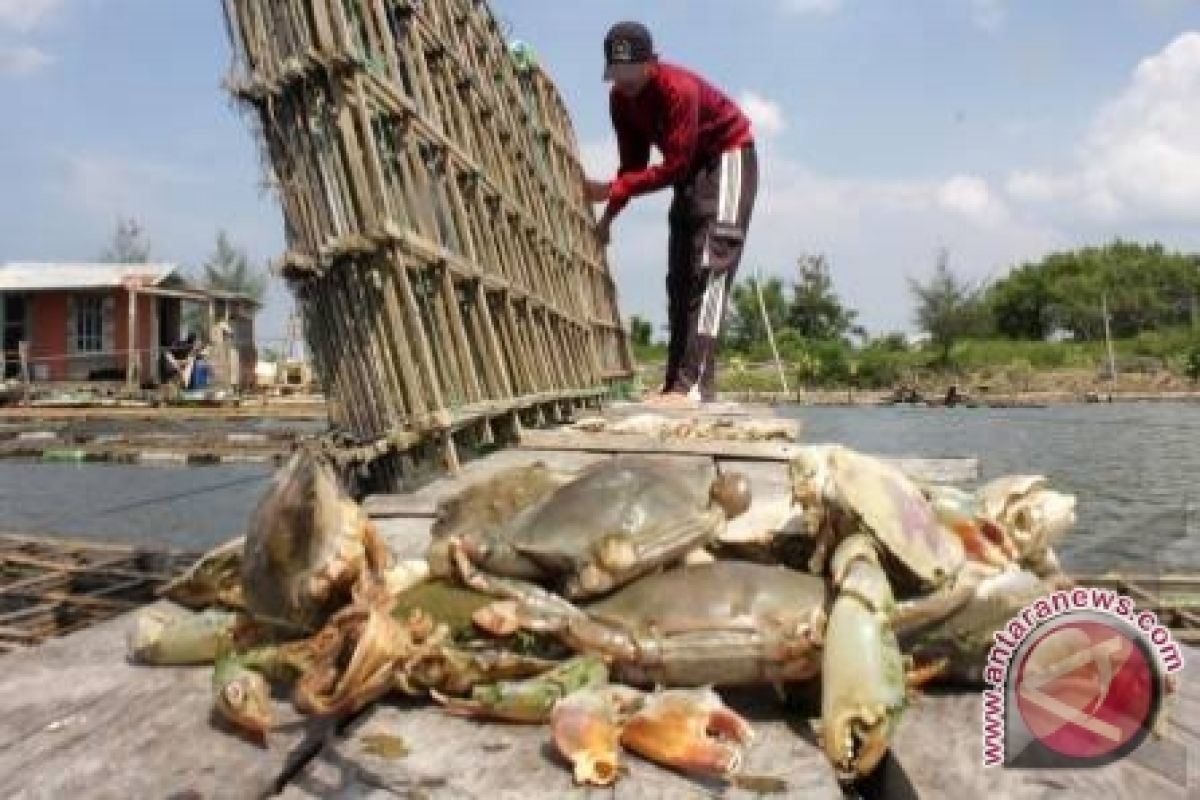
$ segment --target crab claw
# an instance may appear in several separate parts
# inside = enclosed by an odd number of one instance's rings
[[[575,783],[582,785],[607,786],[615,782],[619,774],[619,745],[623,727],[630,714],[642,701],[643,695],[639,690],[619,685],[609,685],[575,692],[558,701],[553,708],[550,725],[553,740],[559,752],[572,763]]]
[[[238,728],[265,743],[266,735],[274,723],[274,716],[270,700],[270,690],[263,675],[248,668],[232,656],[223,656],[218,660],[214,670],[213,680],[214,703],[219,715]]]
[[[684,771],[715,775],[728,775],[738,770],[742,760],[742,748],[753,740],[753,731],[746,720],[724,705],[720,697],[709,687],[697,689],[661,691],[646,697],[642,707],[627,722],[621,737],[622,744],[649,759]]]
[[[871,773],[889,750],[891,737],[907,700],[903,659],[889,617],[895,608],[891,589],[868,540],[854,535],[840,544],[833,560],[833,576],[838,592],[829,615],[823,652],[821,737],[823,748],[842,779],[861,777]]]

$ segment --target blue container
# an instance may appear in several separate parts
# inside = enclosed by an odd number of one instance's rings
[[[188,388],[192,390],[202,389],[210,383],[211,377],[211,367],[206,361],[199,361],[195,365],[192,371],[190,384]]]

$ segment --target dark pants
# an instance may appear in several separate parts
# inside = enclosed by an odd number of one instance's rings
[[[688,181],[677,186],[669,215],[669,249],[667,282],[669,338],[665,391],[687,393],[709,402],[715,397],[715,365],[717,342],[743,250],[758,186],[758,163],[753,145],[724,153],[701,166]]]

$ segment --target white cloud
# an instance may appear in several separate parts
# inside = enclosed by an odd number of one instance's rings
[[[53,58],[35,46],[0,46],[0,76],[24,76],[37,71],[52,63]]]
[[[614,135],[610,134],[599,139],[581,142],[579,146],[580,160],[586,175],[595,179],[600,179],[614,175],[619,165],[619,154],[616,140]]]
[[[1175,39],[1161,52],[1143,61],[1136,69],[1130,83],[1120,95],[1098,112],[1076,154],[1076,167],[1062,171],[1019,170],[1010,175],[1006,186],[1011,197],[1025,202],[1049,204],[1108,220],[1158,220],[1164,222],[1200,222],[1200,32],[1188,32]]]
[[[937,187],[935,194],[936,201],[941,208],[981,225],[995,225],[1008,220],[1008,211],[1003,202],[994,195],[985,179],[972,175],[960,174],[949,178]]]
[[[777,102],[769,99],[753,91],[746,91],[741,94],[738,100],[740,106],[751,120],[755,134],[759,137],[771,138],[779,135],[786,129],[787,125],[782,106]]]
[[[830,14],[839,10],[843,4],[843,0],[780,0],[781,7],[786,13],[799,15],[808,14]]]
[[[58,9],[63,4],[64,0],[0,0],[0,27],[7,27],[22,32],[27,32],[34,29]]]
[[[1007,0],[971,0],[971,14],[973,24],[979,29],[991,32],[997,31],[1003,26],[1007,11]]]

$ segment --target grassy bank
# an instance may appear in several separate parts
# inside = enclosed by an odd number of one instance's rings
[[[1157,393],[1186,393],[1200,389],[1200,340],[1188,329],[1149,332],[1113,343],[1115,378],[1108,377],[1108,358],[1104,342],[1055,342],[996,339],[961,341],[951,349],[948,360],[932,348],[908,348],[896,339],[877,341],[866,347],[852,347],[840,342],[781,342],[781,359],[789,390],[815,393],[868,392],[882,397],[898,387],[912,387],[926,397],[941,397],[952,383],[971,397],[1050,394],[1082,397],[1090,392],[1153,395]],[[726,394],[761,394],[781,391],[781,380],[768,348],[763,344],[743,353],[723,349],[717,389]],[[660,385],[666,354],[664,345],[636,348],[645,386]]]

